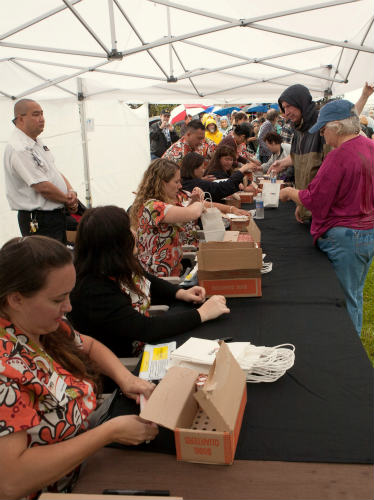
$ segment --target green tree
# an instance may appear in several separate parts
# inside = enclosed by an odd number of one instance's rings
[[[149,113],[149,117],[161,115],[160,114],[162,110],[163,109],[169,109],[170,111],[175,108],[179,104],[149,104],[149,110],[148,108]]]

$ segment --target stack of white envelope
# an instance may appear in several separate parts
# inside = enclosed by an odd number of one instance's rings
[[[287,370],[293,366],[295,358],[295,347],[291,344],[283,344],[275,347],[255,346],[248,342],[233,342],[227,344],[228,347],[240,366],[246,372],[246,378],[248,382],[273,382],[282,376]],[[191,337],[187,342],[171,353],[171,357],[169,367],[175,365],[194,369],[202,373],[209,373],[209,368],[213,363],[219,347],[218,341]]]

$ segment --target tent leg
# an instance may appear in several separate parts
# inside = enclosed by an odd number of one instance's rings
[[[86,127],[86,118],[85,99],[83,91],[83,82],[81,78],[77,78],[78,104],[80,115],[81,133],[83,154],[84,168],[85,195],[86,206],[91,209],[92,203],[91,190],[90,177],[89,164],[88,147]]]

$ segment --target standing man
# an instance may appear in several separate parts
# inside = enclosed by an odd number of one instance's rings
[[[307,188],[309,184],[315,176],[323,160],[330,148],[326,146],[325,142],[319,131],[310,134],[309,130],[317,121],[318,115],[318,111],[310,93],[307,87],[299,84],[295,84],[287,88],[281,95],[278,100],[279,105],[285,116],[286,120],[290,120],[294,125],[295,129],[291,144],[291,154],[282,160],[275,161],[269,169],[268,173],[274,170],[277,174],[293,164],[295,176],[295,187],[302,190]],[[374,87],[366,83],[363,88],[362,94],[356,104],[357,113],[360,114],[368,98],[374,92]],[[311,212],[307,210],[301,205],[297,205],[295,213],[296,218],[300,223],[305,222],[311,219]]]
[[[275,125],[279,115],[278,111],[274,109],[269,109],[266,114],[266,120],[261,126],[258,134],[259,148],[259,159],[261,163],[265,163],[269,160],[272,155],[272,151],[270,151],[265,142],[264,138],[268,133],[272,132],[276,132],[276,128]]]
[[[208,139],[205,139],[205,126],[198,120],[191,120],[187,127],[185,135],[174,144],[164,153],[163,157],[175,162],[180,166],[185,155],[190,152],[196,152],[205,158],[207,163],[213,155],[215,148],[215,144]]]
[[[166,109],[163,109],[160,116],[161,120],[153,124],[150,128],[150,138],[151,156],[151,160],[161,158],[165,151],[174,143],[179,139],[178,135],[175,131],[173,125],[169,123],[170,117],[170,111]]]
[[[23,99],[15,103],[13,123],[16,127],[6,147],[4,154],[5,182],[8,201],[11,209],[18,211],[18,222],[22,236],[27,236],[35,234],[49,236],[66,244],[66,224],[65,207],[72,213],[76,212],[78,205],[77,195],[66,178],[56,169],[53,156],[48,148],[38,137],[44,130],[45,121],[42,108],[36,101],[29,99]]]

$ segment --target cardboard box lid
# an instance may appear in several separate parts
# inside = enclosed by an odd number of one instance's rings
[[[252,236],[254,242],[259,243],[261,242],[261,232],[257,225],[253,219],[254,218],[250,218],[247,228],[248,233]]]
[[[236,421],[240,406],[244,389],[246,385],[246,379],[244,371],[242,370],[225,343],[221,342],[220,348],[216,355],[216,358],[209,371],[208,378],[203,388],[193,394],[201,407],[209,417],[217,431],[233,431],[235,427]]]
[[[225,231],[225,233],[223,241],[237,241],[239,236],[239,231]]]
[[[261,248],[256,248],[254,242],[201,242],[199,247],[198,256],[198,266],[199,270],[214,271],[232,271],[240,269],[260,269],[262,266],[262,252]]]
[[[140,414],[141,418],[154,422],[167,428],[173,430],[178,427],[189,427],[197,411],[197,403],[193,396],[195,389],[195,383],[199,373],[193,369],[174,366],[169,369],[165,376],[157,386],[148,400]]]
[[[170,368],[165,376],[155,389],[139,416],[163,426],[171,430],[178,428],[189,428],[196,414],[198,408],[197,401],[209,417],[217,431],[233,431],[234,429],[246,381],[245,374],[224,342],[222,341],[214,363],[210,368],[208,378],[203,388],[195,393],[195,383],[199,374],[196,370],[175,366]]]

